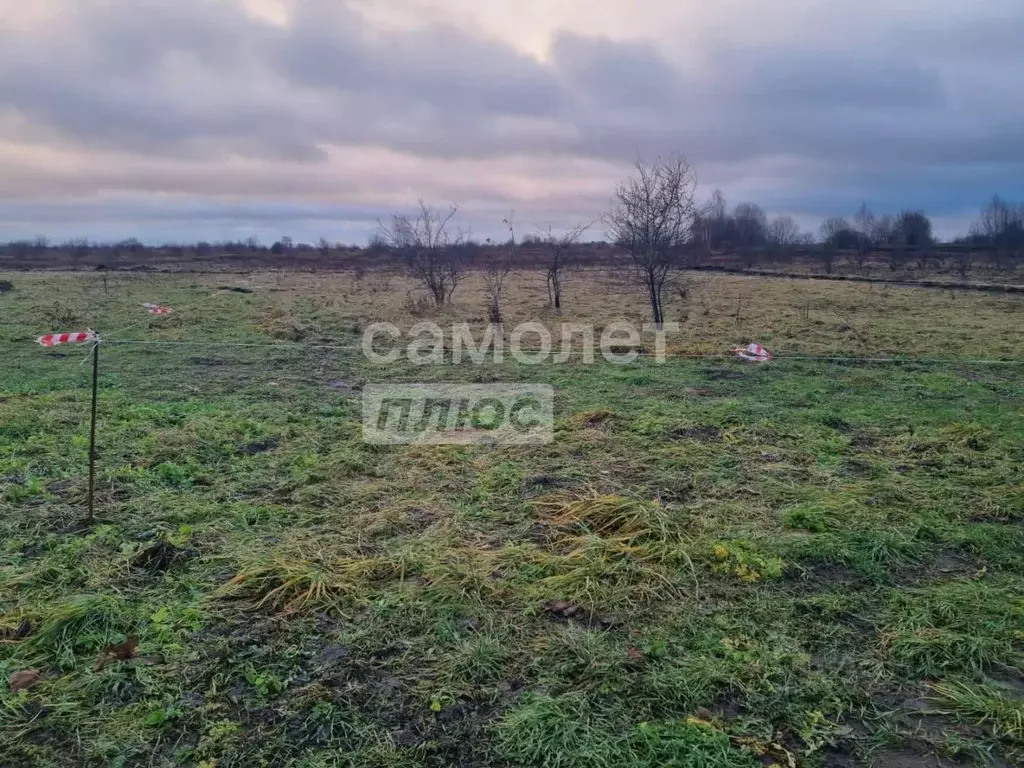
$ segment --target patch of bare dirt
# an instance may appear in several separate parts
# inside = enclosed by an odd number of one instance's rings
[[[785,575],[795,578],[811,588],[824,591],[839,588],[853,588],[864,586],[867,582],[863,575],[855,569],[839,563],[823,562],[818,562],[799,568],[794,568]]]
[[[132,568],[154,572],[162,572],[167,570],[176,563],[198,554],[193,550],[181,549],[166,541],[159,541],[140,551],[132,560]]]
[[[895,579],[897,583],[913,586],[950,581],[974,579],[984,573],[984,565],[972,552],[965,550],[948,550],[939,553],[930,562],[926,562],[911,569],[896,575]]]
[[[874,435],[862,432],[858,432],[851,440],[850,444],[851,448],[863,451],[870,450],[877,446],[879,442],[879,438]]]
[[[957,768],[958,764],[945,758],[926,752],[921,753],[907,749],[899,749],[887,748],[875,752],[870,755],[867,765],[877,768]]]
[[[47,485],[47,491],[59,494],[75,489],[79,484],[76,480],[69,479],[67,480],[54,481]]]
[[[549,600],[542,606],[544,611],[554,619],[565,621],[577,621],[592,629],[601,629],[605,630],[620,626],[622,622],[617,617],[598,615],[570,602],[559,600]]]
[[[969,522],[1005,525],[1024,525],[1024,514],[998,515],[991,515],[983,513],[979,513],[971,516]]]
[[[409,526],[415,531],[419,532],[424,530],[434,523],[440,516],[436,511],[424,508],[415,508],[410,511],[408,515]]]
[[[247,443],[241,442],[236,445],[236,453],[243,455],[252,455],[273,450],[277,447],[279,442],[277,438],[268,438],[268,439]]]
[[[853,431],[854,429],[853,425],[841,418],[836,416],[833,416],[822,419],[823,424],[828,427],[842,433],[848,433]]]
[[[327,383],[327,387],[332,390],[343,393],[350,393],[358,391],[359,388],[348,381],[341,379],[336,379]]]

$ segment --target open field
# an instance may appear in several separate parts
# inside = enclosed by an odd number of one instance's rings
[[[1020,765],[1024,756],[1024,296],[693,274],[667,314],[683,328],[669,337],[667,362],[461,365],[371,365],[358,350],[362,329],[374,321],[485,324],[481,277],[471,274],[442,312],[425,303],[406,277],[384,274],[148,275],[85,273],[0,273],[15,285],[0,304],[0,676],[37,669],[25,691],[0,686],[0,764],[15,766],[417,766],[686,767]],[[542,446],[370,446],[361,439],[359,389],[378,381],[537,382],[556,387],[555,441]],[[548,313],[542,272],[513,273],[505,305],[506,323],[645,321],[645,299],[610,275],[591,270],[570,275],[564,318]],[[89,328],[126,339],[180,344],[101,345],[98,521],[82,529],[89,390],[84,348],[42,349],[32,341],[39,333]],[[710,356],[758,340],[779,356],[766,367]],[[880,364],[785,358],[789,356],[919,358]],[[177,313],[152,319],[138,306],[143,300],[170,304]],[[229,284],[254,293],[217,292]]]

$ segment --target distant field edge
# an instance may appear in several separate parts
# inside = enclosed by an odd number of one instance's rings
[[[400,265],[388,263],[374,265],[327,263],[316,265],[301,263],[286,265],[278,263],[252,263],[243,267],[237,264],[230,268],[205,268],[179,263],[105,265],[83,264],[9,264],[0,259],[0,271],[9,273],[103,271],[151,274],[174,274],[245,275],[257,272],[290,272],[299,274],[342,273],[362,270],[392,272],[402,271]],[[732,267],[716,265],[691,265],[685,267],[685,271],[783,279],[863,283],[895,286],[1012,294],[1024,294],[1024,284],[1006,283],[979,283],[930,279],[906,280],[846,274],[824,274]],[[533,270],[542,268],[534,264],[523,264],[522,269]],[[599,263],[583,266],[600,268]],[[470,269],[478,269],[480,265],[473,265]]]
[[[996,293],[1024,293],[1024,285],[1014,284],[973,283],[936,280],[897,280],[856,275],[834,275],[749,269],[715,266],[694,266],[686,268],[688,271],[789,279],[868,283],[894,286],[965,290]]]

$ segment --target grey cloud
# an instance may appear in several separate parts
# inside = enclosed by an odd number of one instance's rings
[[[733,95],[752,102],[789,108],[897,109],[915,109],[925,107],[941,107],[944,97],[941,80],[936,71],[893,55],[881,58],[874,54],[851,55],[823,50],[809,50],[778,52],[767,51],[747,52],[725,50],[716,52],[714,69],[722,73],[722,79],[734,89]]]
[[[323,180],[291,177],[294,162],[315,167],[325,160],[324,144],[381,146],[426,157],[493,158],[518,154],[627,161],[639,154],[686,151],[702,178],[741,179],[750,168],[774,158],[791,158],[802,176],[782,178],[773,199],[791,209],[827,213],[820,185],[828,183],[831,196],[892,197],[879,186],[932,202],[937,209],[963,209],[983,186],[1021,196],[1019,169],[1024,162],[1024,88],[1016,77],[1024,60],[1018,36],[1024,29],[1024,9],[1008,5],[987,16],[979,14],[954,32],[928,19],[916,30],[895,28],[860,44],[836,48],[829,37],[817,46],[811,29],[798,45],[740,47],[712,37],[690,54],[701,66],[685,70],[672,64],[653,44],[558,33],[547,62],[539,62],[502,43],[442,25],[403,30],[373,28],[342,1],[303,0],[289,27],[278,27],[246,15],[226,3],[110,0],[78,3],[76,15],[36,36],[5,40],[0,47],[0,101],[79,147],[114,148],[162,158],[204,158],[214,164],[233,154],[285,162],[277,179],[234,171],[204,180],[209,195],[308,195],[327,188]],[[132,178],[112,171],[52,184],[50,194],[84,194],[114,183],[116,188],[196,192],[192,173],[160,171]],[[47,192],[45,180],[26,180],[24,188]]]
[[[434,26],[409,32],[392,32],[385,37],[370,35],[358,16],[339,5],[326,14],[318,4],[306,2],[294,21],[290,33],[278,39],[273,62],[292,84],[362,95],[365,107],[384,105],[413,112],[419,109],[469,111],[479,114],[541,115],[549,113],[559,99],[560,90],[548,71],[536,62],[496,41],[475,38],[449,26]]]
[[[553,41],[552,54],[555,68],[566,84],[567,93],[602,108],[661,109],[663,105],[673,106],[688,88],[681,74],[662,58],[652,45],[637,43],[618,43],[605,38],[583,37],[563,32]]]

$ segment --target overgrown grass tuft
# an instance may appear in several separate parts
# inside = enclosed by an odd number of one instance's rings
[[[1020,741],[1024,737],[1024,701],[1012,698],[1006,691],[997,689],[992,686],[960,682],[937,683],[931,687],[937,695],[942,712],[957,716],[973,724],[989,727],[994,737]]]
[[[382,557],[354,557],[336,556],[320,551],[311,552],[300,549],[292,551],[267,553],[253,558],[242,566],[238,573],[216,592],[219,599],[241,600],[256,610],[267,608],[287,613],[331,610],[341,610],[344,599],[361,594],[369,585],[394,577],[399,572],[395,564]]]
[[[983,581],[954,581],[918,589],[894,591],[891,595],[881,636],[882,646],[895,662],[916,677],[937,677],[953,673],[981,673],[997,664],[1020,668],[1024,661],[1024,648],[1021,644],[1024,621],[1024,600],[1018,592],[990,585]]]

